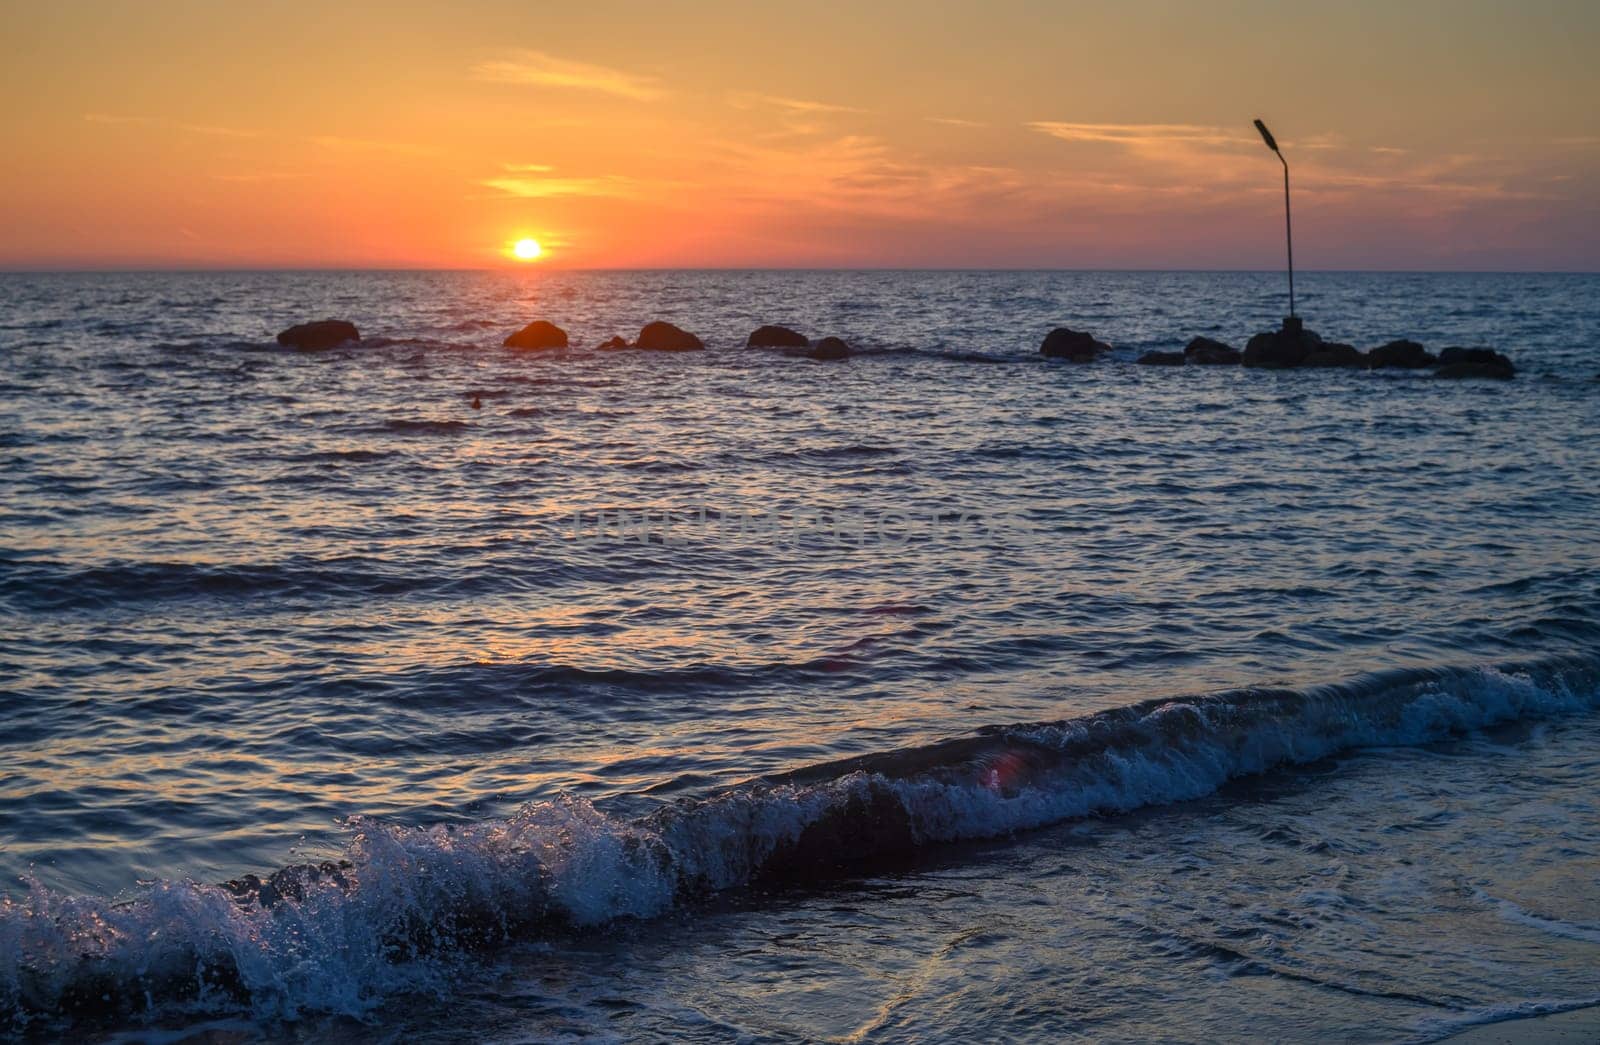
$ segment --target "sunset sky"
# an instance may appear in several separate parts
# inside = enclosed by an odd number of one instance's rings
[[[514,241],[533,237],[546,248],[537,266],[818,266],[1266,268],[1282,261],[1281,169],[1249,125],[1261,115],[1282,141],[1295,175],[1297,260],[1306,268],[1598,269],[1600,254],[1600,2],[1383,1],[1294,6],[1272,2],[1075,2],[621,3],[492,2],[350,4],[77,3],[9,4],[2,23],[5,159],[0,168],[0,267],[471,267],[508,265]]]

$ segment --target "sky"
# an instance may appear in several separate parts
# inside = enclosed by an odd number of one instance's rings
[[[6,2],[0,14],[0,135],[0,268],[257,267],[477,268],[516,264],[509,245],[533,237],[545,247],[536,265],[582,267],[762,267],[1277,268],[1283,260],[1282,168],[1250,127],[1258,115],[1272,127],[1292,167],[1296,260],[1303,269],[1600,270],[1600,4],[1584,0],[1350,0],[1340,3],[864,0],[774,4],[764,0],[408,3]]]

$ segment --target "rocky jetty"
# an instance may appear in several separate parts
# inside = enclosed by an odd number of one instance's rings
[[[1258,333],[1250,338],[1242,355],[1242,366],[1275,369],[1300,367],[1310,355],[1324,347],[1321,337],[1314,332],[1304,329],[1297,323],[1292,325],[1286,322],[1285,326],[1277,331]]]
[[[1199,365],[1240,365],[1243,355],[1236,349],[1220,341],[1204,336],[1197,336],[1191,340],[1185,348],[1183,353],[1189,363]]]
[[[1451,347],[1442,350],[1439,356],[1439,367],[1435,374],[1438,378],[1461,379],[1483,378],[1503,380],[1512,378],[1516,370],[1510,359],[1499,352],[1486,348],[1471,348]]]
[[[1064,358],[1077,362],[1087,362],[1104,353],[1111,351],[1111,346],[1094,338],[1091,334],[1063,327],[1052,330],[1044,339],[1040,347],[1041,355],[1053,358]]]
[[[760,348],[806,348],[811,343],[804,335],[786,327],[774,325],[763,325],[750,334],[747,340],[747,347]]]
[[[666,322],[654,321],[642,328],[637,339],[631,343],[618,336],[614,336],[597,346],[597,350],[608,351],[632,349],[636,350],[678,352],[704,349],[704,343],[694,335]]]
[[[353,323],[342,320],[327,319],[295,325],[277,334],[275,339],[279,345],[307,351],[315,351],[331,349],[347,342],[360,341],[359,331]]]
[[[1366,353],[1367,365],[1374,369],[1390,368],[1419,369],[1437,365],[1438,359],[1419,343],[1406,339],[1399,339],[1371,349]]]
[[[1299,365],[1304,367],[1325,368],[1366,368],[1367,362],[1365,354],[1351,345],[1333,342],[1324,342],[1321,346],[1308,353]]]
[[[567,348],[568,344],[568,334],[559,327],[547,321],[539,320],[529,324],[520,330],[508,336],[502,346],[527,350],[541,350]]]
[[[704,348],[703,342],[695,335],[663,321],[655,321],[644,325],[632,347],[640,350],[673,352],[700,350]]]
[[[1148,351],[1141,355],[1135,362],[1141,365],[1168,366],[1183,366],[1186,362],[1186,356],[1184,352],[1170,351]]]
[[[1437,377],[1507,379],[1515,375],[1515,367],[1507,356],[1488,348],[1446,348],[1436,357],[1421,344],[1408,339],[1397,339],[1363,352],[1350,345],[1324,341],[1316,333],[1304,329],[1295,321],[1287,321],[1281,330],[1254,335],[1247,344],[1242,360],[1243,366],[1268,368],[1331,367],[1381,369],[1434,369]],[[1201,339],[1197,338],[1191,345],[1192,350]]]
[[[810,358],[818,360],[834,360],[847,359],[853,354],[850,345],[842,339],[830,336],[819,339],[807,354]]]

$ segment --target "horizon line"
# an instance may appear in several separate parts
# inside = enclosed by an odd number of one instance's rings
[[[1283,274],[1283,268],[1227,267],[1029,266],[912,266],[890,265],[841,266],[726,265],[692,266],[510,266],[369,266],[333,265],[231,266],[180,265],[16,267],[0,265],[0,275],[122,275],[141,274],[408,273],[595,273],[748,272],[843,273],[854,272],[961,272],[1187,274]],[[1373,268],[1297,268],[1296,272],[1315,274],[1477,275],[1600,275],[1600,268]]]

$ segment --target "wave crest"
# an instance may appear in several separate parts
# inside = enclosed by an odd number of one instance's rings
[[[532,803],[510,818],[459,825],[402,826],[355,817],[342,860],[214,885],[160,881],[119,902],[58,894],[35,883],[21,898],[0,897],[0,1012],[16,1024],[63,1015],[128,1018],[175,1004],[282,1019],[308,1012],[364,1013],[393,992],[436,987],[466,955],[499,942],[628,918],[651,918],[697,895],[763,881],[801,879],[892,858],[928,843],[997,836],[1053,822],[1205,796],[1230,779],[1360,746],[1421,744],[1495,723],[1593,710],[1600,691],[1600,656],[1577,656],[1521,666],[1398,670],[1305,689],[1254,689],[1144,703],[1059,722],[996,727],[942,743],[821,765],[676,803],[634,820],[612,817],[576,796]]]

